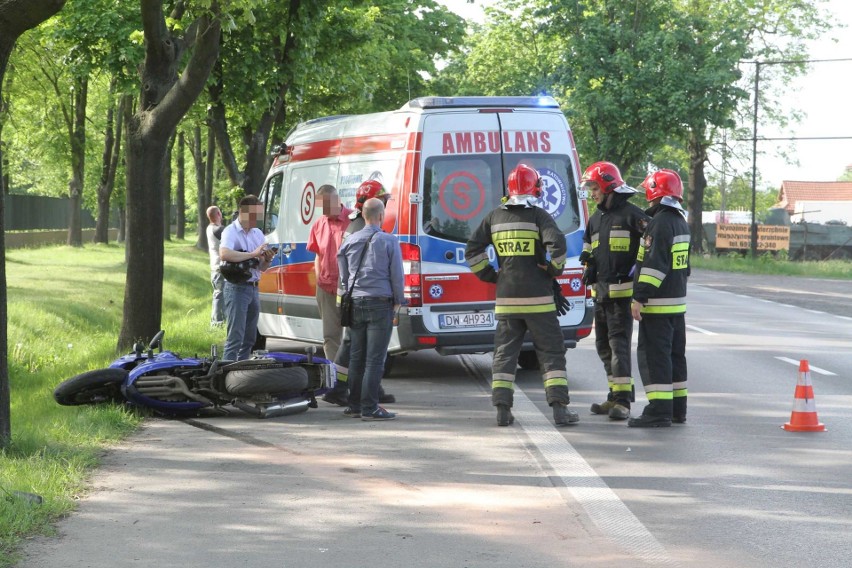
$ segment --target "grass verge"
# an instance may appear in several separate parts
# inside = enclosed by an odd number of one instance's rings
[[[692,268],[755,274],[801,276],[820,278],[845,279],[852,279],[852,262],[844,260],[808,261],[789,261],[782,257],[775,257],[770,254],[761,255],[756,260],[737,254],[718,256],[708,256],[690,255],[690,263]]]
[[[84,248],[50,247],[7,251],[8,359],[10,380],[12,441],[10,447],[0,452],[0,568],[11,566],[16,561],[14,550],[24,537],[35,534],[51,534],[53,521],[72,511],[104,449],[133,431],[143,418],[131,409],[112,405],[99,407],[62,407],[55,403],[51,392],[61,381],[82,372],[107,366],[117,355],[115,348],[122,318],[125,279],[124,248],[116,245],[90,245]],[[223,343],[224,330],[209,328],[210,297],[209,262],[206,251],[200,251],[186,241],[166,243],[163,291],[163,323],[166,348],[187,354],[206,353],[212,343]],[[26,494],[40,496],[41,504],[26,498]]]

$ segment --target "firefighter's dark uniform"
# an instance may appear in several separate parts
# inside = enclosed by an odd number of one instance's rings
[[[631,343],[633,326],[630,305],[633,294],[633,270],[643,234],[650,219],[640,208],[628,201],[632,194],[614,192],[607,195],[590,219],[584,234],[584,250],[590,253],[596,272],[596,280],[592,286],[592,295],[595,299],[595,312],[594,319],[597,353],[603,364],[607,375],[609,390],[608,399],[629,409],[633,397],[634,383],[631,372]]]
[[[687,402],[687,367],[685,353],[685,321],[690,235],[689,227],[680,208],[659,203],[646,211],[652,218],[645,232],[637,260],[637,268],[634,277],[634,300],[643,304],[639,326],[637,357],[640,374],[649,403],[642,414],[647,417],[672,418],[677,422],[685,421]]]
[[[492,403],[496,406],[501,405],[512,406],[516,366],[526,330],[531,334],[541,368],[548,404],[569,404],[569,399],[564,342],[556,311],[553,292],[553,278],[562,273],[567,250],[565,238],[553,219],[544,209],[535,206],[506,204],[490,212],[475,231],[467,244],[465,257],[472,270],[480,280],[497,284],[495,312],[497,323],[492,370]],[[489,262],[487,249],[492,243],[497,254],[499,273]]]

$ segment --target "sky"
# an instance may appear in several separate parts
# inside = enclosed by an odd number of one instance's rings
[[[783,130],[767,125],[758,124],[758,138],[801,137],[852,137],[852,0],[828,0],[824,5],[834,16],[835,22],[846,27],[826,34],[818,40],[810,43],[810,59],[850,59],[851,61],[812,63],[806,75],[789,85],[782,99],[782,105],[790,110],[797,109],[804,114],[802,121]],[[803,140],[788,142],[758,141],[757,167],[763,188],[779,189],[783,180],[808,181],[836,181],[852,163],[852,138],[845,140]],[[483,6],[494,4],[496,0],[437,0],[465,18],[483,22]],[[741,171],[751,173],[751,142],[741,142],[747,159],[734,165]],[[787,153],[798,160],[798,164],[788,164],[777,155],[779,148],[786,149]],[[717,167],[722,163],[717,155],[711,159]]]

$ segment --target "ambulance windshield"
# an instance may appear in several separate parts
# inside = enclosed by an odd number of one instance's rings
[[[539,204],[553,216],[561,230],[566,234],[576,231],[580,226],[580,213],[575,181],[569,170],[570,162],[566,155],[519,154],[504,154],[503,164],[499,154],[433,157],[426,161],[423,194],[423,226],[426,233],[438,237],[465,243],[488,212],[500,205],[502,197],[506,194],[504,177],[519,163],[523,162],[536,168],[542,176],[542,186],[543,194]]]

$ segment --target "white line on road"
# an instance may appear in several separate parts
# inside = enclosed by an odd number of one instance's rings
[[[695,331],[708,335],[712,336],[719,335],[715,332],[712,332],[696,326],[690,325],[687,324],[686,327]]]
[[[809,364],[809,369],[814,372],[824,375],[829,376],[836,376],[836,374],[832,372],[826,370]],[[796,366],[800,365],[800,361],[792,359],[785,357],[774,357],[778,360],[792,364]]]
[[[619,546],[635,557],[654,566],[677,566],[666,550],[597,474],[589,464],[529,399],[523,391],[515,387],[513,413],[517,422],[577,502],[581,504],[596,526]]]

